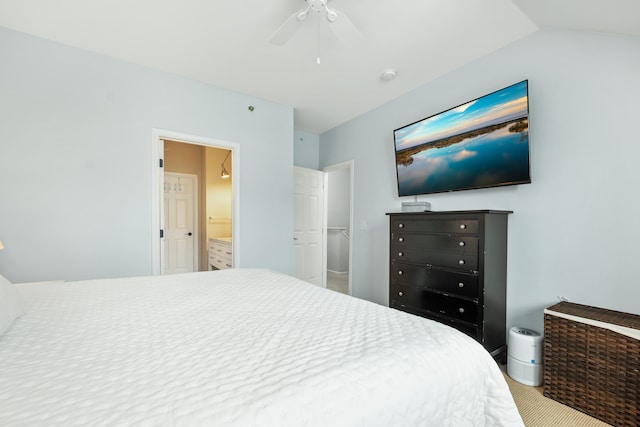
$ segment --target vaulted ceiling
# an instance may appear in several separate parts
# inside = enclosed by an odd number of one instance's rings
[[[270,39],[286,19],[307,6],[304,0],[237,1],[205,0],[0,0],[0,25],[68,45],[183,76],[242,93],[294,107],[296,129],[320,134],[461,66],[545,27],[552,27],[640,36],[640,0],[386,0],[330,0],[328,6],[345,14],[360,32],[361,37],[342,39],[334,34],[324,14],[312,11],[306,20],[298,22],[296,33],[281,46],[270,43]],[[381,74],[390,67],[397,72],[396,79],[382,80]]]

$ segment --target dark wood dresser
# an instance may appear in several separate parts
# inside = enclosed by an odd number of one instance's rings
[[[388,213],[390,220],[390,272],[389,305],[394,308],[432,319],[451,326],[475,338],[496,358],[506,359],[506,304],[507,228],[509,211],[476,210],[414,213]]]

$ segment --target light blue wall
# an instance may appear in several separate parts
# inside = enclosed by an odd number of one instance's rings
[[[555,303],[559,295],[576,302],[640,314],[640,288],[637,284],[638,246],[640,235],[640,187],[638,129],[640,85],[640,38],[554,30],[544,30],[512,44],[322,135],[320,143],[320,165],[324,166],[351,159],[355,159],[355,195],[352,273],[354,295],[384,304],[388,303],[388,219],[384,212],[400,210],[401,199],[397,197],[392,130],[524,79],[529,79],[531,171],[533,183],[528,185],[468,191],[419,197],[432,203],[433,210],[484,209],[513,210],[509,223],[508,282],[508,324],[542,330],[543,308]]]
[[[288,273],[293,273],[292,223],[293,112],[290,108],[51,42],[0,28],[0,237],[6,248],[0,254],[0,272],[12,281],[94,278],[151,274],[152,267],[151,227],[152,127],[237,143],[240,147],[239,217],[241,255],[240,266],[265,267]],[[248,105],[255,105],[255,111],[249,112]]]
[[[294,130],[294,165],[310,169],[319,169],[319,135],[313,134],[298,130]]]

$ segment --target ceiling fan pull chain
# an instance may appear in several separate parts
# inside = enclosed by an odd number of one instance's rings
[[[320,65],[320,13],[318,10],[317,15],[317,65]]]

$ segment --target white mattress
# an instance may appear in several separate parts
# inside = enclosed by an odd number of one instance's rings
[[[382,306],[309,285],[291,277],[263,270],[238,269],[171,276],[17,285],[27,301],[27,312],[0,341],[0,426],[123,426],[127,425],[160,426],[519,426],[523,425],[500,370],[487,352],[475,341],[447,326]]]

